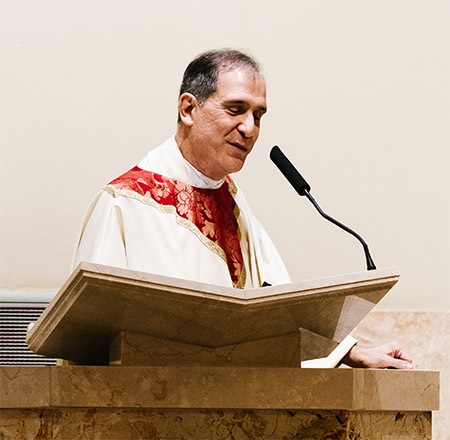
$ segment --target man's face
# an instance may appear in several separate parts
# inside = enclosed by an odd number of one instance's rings
[[[266,111],[266,91],[265,82],[261,75],[243,70],[233,70],[229,71],[219,72],[218,78],[217,91],[208,98],[203,104],[196,106],[192,113],[192,123],[190,137],[190,141],[192,148],[194,166],[210,178],[217,180],[222,179],[225,175],[239,171],[243,166],[246,158],[251,151],[259,135],[260,123],[261,118]]]

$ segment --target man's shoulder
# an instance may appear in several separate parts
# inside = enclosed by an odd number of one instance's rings
[[[143,195],[156,189],[160,190],[164,188],[168,191],[172,192],[187,191],[191,192],[193,191],[208,192],[212,190],[204,188],[198,188],[180,180],[171,178],[155,172],[142,169],[138,166],[136,166],[108,183],[107,187],[113,187],[117,190],[127,190],[134,191]],[[232,178],[230,176],[226,176],[222,186],[217,189],[228,190],[234,197],[238,190],[238,189]]]
[[[176,189],[179,185],[177,181],[171,179],[156,173],[152,171],[148,171],[140,168],[139,166],[136,166],[113,180],[104,188],[106,192],[114,197],[123,196],[141,200],[141,198],[150,198],[159,202],[162,195],[176,194]]]
[[[133,190],[140,193],[142,192],[142,184],[149,186],[152,182],[154,178],[154,173],[149,171],[144,170],[137,166],[134,167],[108,183],[107,187],[113,187],[119,190],[122,189]]]
[[[165,141],[157,147],[150,150],[142,160],[138,163],[138,167],[143,170],[150,171],[158,171],[153,168],[157,168],[163,164],[168,161],[170,162],[174,160],[174,156],[176,153],[177,148],[174,135]]]

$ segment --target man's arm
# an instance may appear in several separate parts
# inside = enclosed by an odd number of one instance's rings
[[[413,369],[412,360],[408,354],[403,350],[398,342],[392,342],[373,348],[366,348],[354,345],[344,358],[342,359],[342,363],[355,368],[384,368],[407,369]]]
[[[103,190],[95,196],[88,209],[82,228],[78,245],[76,249],[72,264],[72,270],[76,267],[79,262],[84,261],[119,267],[127,268],[127,259],[126,255],[122,213],[119,201]]]

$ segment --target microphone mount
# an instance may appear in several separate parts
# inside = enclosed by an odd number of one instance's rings
[[[278,146],[274,146],[270,153],[270,157],[281,172],[291,184],[300,196],[306,196],[311,202],[322,217],[354,236],[362,245],[365,254],[367,270],[376,270],[376,267],[370,253],[368,246],[361,236],[348,227],[327,214],[323,211],[310,193],[310,186],[284,154]]]

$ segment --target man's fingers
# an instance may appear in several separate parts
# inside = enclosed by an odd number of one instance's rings
[[[389,365],[386,367],[390,368],[389,367],[397,369],[412,369],[413,367],[412,363],[411,361],[393,358],[392,358],[388,360]]]
[[[412,363],[412,359],[408,354],[403,351],[402,350],[398,356],[395,356],[395,358],[400,359],[406,361],[410,363]]]
[[[408,353],[402,349],[399,343],[395,342],[394,342],[390,344],[391,346],[391,354],[393,358],[407,361],[411,363],[412,359]]]
[[[367,368],[383,368],[406,369],[408,370],[413,369],[412,358],[403,350],[397,341],[377,347],[371,348],[366,348],[355,345],[350,351],[345,362],[350,366],[358,368],[362,367]]]

